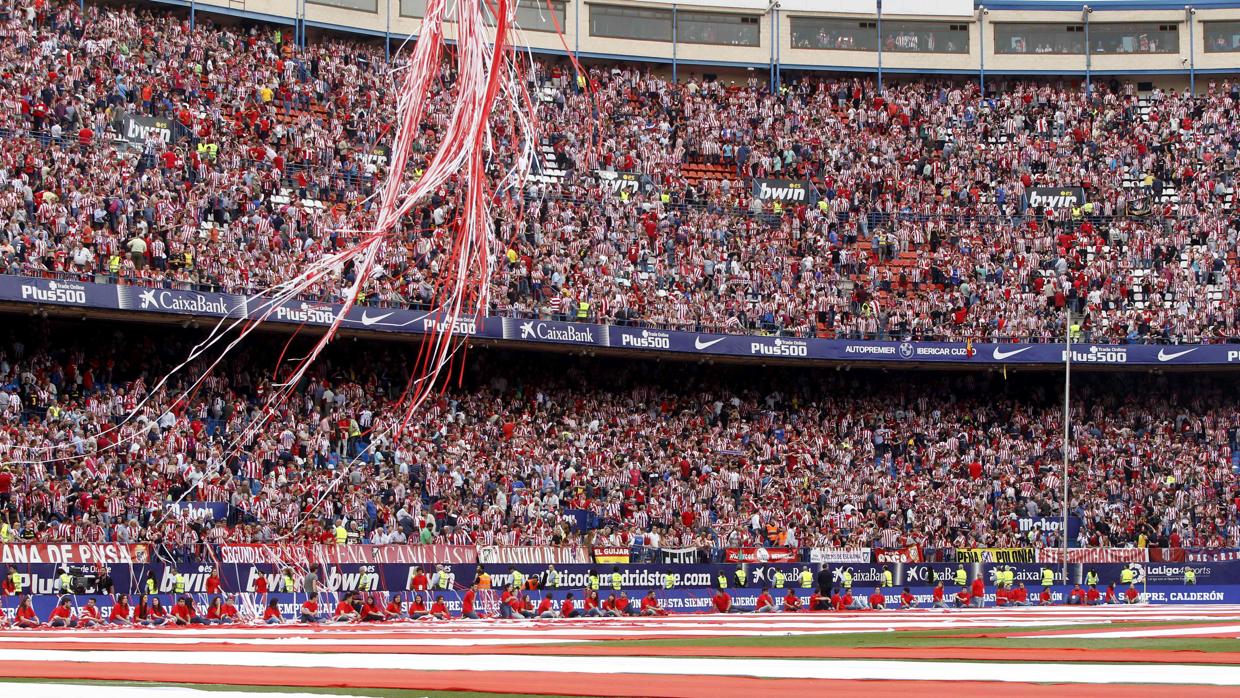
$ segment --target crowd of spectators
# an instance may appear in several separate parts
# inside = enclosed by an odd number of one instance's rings
[[[1095,84],[1090,92],[1071,82],[995,81],[988,95],[966,80],[916,80],[888,85],[880,95],[869,78],[804,78],[773,93],[757,82],[662,78],[649,66],[590,64],[583,91],[567,62],[539,59],[530,78],[546,156],[526,193],[497,203],[494,312],[707,330],[849,337],[1040,341],[1060,336],[1066,306],[1087,341],[1223,341],[1238,336],[1237,223],[1230,210],[1239,131],[1231,117],[1240,102],[1240,84],[1212,81],[1201,94],[1155,89],[1143,104],[1132,84]],[[0,272],[248,292],[285,280],[371,223],[371,191],[385,175],[384,147],[393,118],[392,76],[383,45],[328,36],[297,48],[286,29],[244,24],[216,25],[201,13],[192,32],[184,14],[53,0],[0,0],[0,135]],[[448,184],[407,218],[404,236],[387,244],[381,275],[367,283],[365,302],[415,306],[431,299],[445,236],[435,231],[452,220],[454,184]],[[754,195],[752,177],[809,181],[820,202],[776,205]],[[413,169],[422,167],[450,111],[452,70],[445,64]],[[1030,207],[1028,193],[1036,187],[1080,187],[1089,203],[1074,207]],[[127,116],[164,118],[170,143],[155,129],[118,143]],[[615,191],[595,174],[599,170],[633,175],[637,191]],[[343,281],[313,291],[327,301],[353,278],[346,268]],[[502,116],[494,122],[499,143],[509,134]]]
[[[406,386],[409,350],[399,343],[366,346],[364,363],[354,342],[335,344],[285,404],[269,409],[264,402],[309,338],[270,337],[229,358],[198,387],[190,388],[207,363],[197,360],[160,389],[157,381],[187,354],[190,340],[135,326],[39,322],[28,331],[8,330],[0,343],[0,487],[1,531],[7,540],[155,542],[177,547],[226,542],[337,542],[340,526],[352,541],[515,545],[571,543],[660,547],[760,545],[813,546],[1039,547],[1059,545],[1056,532],[1018,522],[1059,517],[1063,483],[1061,392],[1041,374],[896,375],[878,371],[820,372],[636,363],[476,349],[454,383],[399,429],[404,413],[395,407]],[[1234,383],[1210,377],[1103,374],[1078,376],[1073,393],[1070,512],[1084,521],[1075,544],[1094,546],[1231,547],[1240,542],[1240,423],[1234,409]],[[177,502],[227,502],[227,518],[196,520],[167,506]]]

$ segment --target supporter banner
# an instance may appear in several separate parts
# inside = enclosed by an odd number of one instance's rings
[[[1022,517],[1017,520],[1018,530],[1024,536],[1036,529],[1044,533],[1061,531],[1063,527],[1063,519],[1059,517]],[[1080,517],[1068,516],[1068,536],[1069,546],[1075,542],[1079,534],[1081,523]]]
[[[1065,210],[1080,206],[1086,203],[1085,189],[1078,187],[1064,187],[1060,188],[1044,187],[1036,187],[1028,190],[1028,206],[1033,207],[1043,207],[1056,210]]]
[[[579,546],[479,546],[478,551],[478,563],[519,564],[560,564],[589,563],[591,560],[586,548]]]
[[[97,564],[146,563],[150,558],[150,547],[146,544],[129,544],[109,543],[87,544],[8,544],[0,545],[0,564],[22,565],[47,563],[58,564]]]
[[[957,548],[956,555],[958,562],[970,563],[977,562],[1002,564],[1013,563],[1033,563],[1039,561],[1039,556],[1033,548]]]
[[[1184,561],[1195,562],[1211,562],[1240,560],[1240,550],[1173,549],[1169,549],[1179,553],[1177,561],[1175,554],[1163,556],[1166,561],[1180,562]]]
[[[1110,563],[1143,562],[1149,560],[1148,549],[1140,548],[1069,548],[1065,559],[1064,551],[1060,548],[1042,548],[1037,551],[1036,560],[1040,563],[1061,563],[1065,560],[1070,563]]]
[[[237,544],[218,546],[218,561],[222,563],[254,564],[258,563],[279,564],[288,564],[300,566],[334,564],[437,564],[441,563],[470,564],[477,562],[476,549],[472,546],[431,545],[319,545],[272,544]]]
[[[605,547],[595,546],[593,549],[593,557],[595,562],[602,564],[626,564],[630,562],[630,549],[626,547]]]
[[[223,520],[227,518],[229,505],[225,502],[199,502],[180,501],[165,504],[165,512],[168,516],[179,519],[185,519],[198,521],[209,520]]]
[[[902,548],[894,548],[890,549],[876,548],[874,551],[874,556],[875,562],[882,563],[913,563],[923,561],[923,553],[921,547],[917,545],[910,545]]]
[[[691,564],[696,562],[698,549],[695,547],[673,549],[665,548],[657,550],[657,556],[660,562],[666,564]]]
[[[730,563],[744,563],[797,562],[800,557],[797,550],[785,548],[743,547],[741,548],[729,548],[725,549],[724,561]]]
[[[125,140],[131,148],[142,150],[149,135],[153,135],[158,140],[168,144],[179,141],[183,133],[183,128],[176,122],[168,118],[126,114],[122,118],[121,138]]]
[[[1065,350],[1059,344],[1002,344],[938,342],[864,341],[715,334],[532,319],[467,317],[456,320],[453,330],[463,336],[534,343],[607,347],[637,351],[739,357],[766,360],[928,364],[963,363],[994,365],[1056,365],[1065,362]],[[156,313],[190,314],[203,317],[246,316],[291,324],[328,326],[339,309],[338,305],[297,300],[273,307],[270,299],[191,291],[8,276],[0,276],[0,301]],[[1073,344],[1071,360],[1075,366],[1240,366],[1240,345],[1127,345]],[[397,308],[352,307],[342,322],[348,329],[418,334],[445,327],[443,317],[423,311]]]
[[[763,202],[779,202],[785,204],[816,204],[818,198],[810,182],[803,180],[796,180],[753,178],[753,196]]]
[[[869,548],[860,549],[838,548],[812,548],[810,552],[809,559],[811,563],[820,564],[855,563],[869,563],[871,559],[871,552]]]
[[[387,166],[390,156],[390,149],[388,145],[378,144],[367,150],[359,151],[359,159],[363,164],[372,165],[382,168]]]
[[[596,170],[595,175],[602,189],[607,192],[613,194],[617,194],[622,191],[627,191],[631,193],[637,193],[640,187],[638,176],[632,173],[617,173],[613,171]]]

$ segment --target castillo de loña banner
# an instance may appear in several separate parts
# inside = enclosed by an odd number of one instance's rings
[[[812,548],[809,552],[809,562],[816,564],[836,564],[869,563],[871,559],[871,550],[867,548]]]
[[[956,548],[956,557],[958,562],[969,563],[985,563],[1000,564],[1023,563],[1038,563],[1038,555],[1034,548]]]
[[[477,561],[481,563],[504,564],[585,564],[591,562],[591,556],[584,546],[551,546],[480,546],[477,550]]]
[[[1028,205],[1034,208],[1043,207],[1055,210],[1065,210],[1081,206],[1087,202],[1085,190],[1080,187],[1035,187],[1028,190]]]
[[[0,544],[0,564],[11,565],[48,564],[62,564],[81,565],[147,563],[150,559],[150,545],[144,544],[95,543],[41,543],[37,544]]]
[[[602,564],[626,564],[630,562],[630,548],[622,546],[595,546],[593,549],[593,557],[595,562]]]
[[[738,548],[726,548],[724,552],[724,561],[728,563],[791,563],[799,561],[800,556],[798,550],[787,548],[742,547]]]
[[[805,180],[797,180],[758,178],[753,178],[753,196],[764,203],[777,201],[783,204],[816,204],[818,199],[810,182]]]

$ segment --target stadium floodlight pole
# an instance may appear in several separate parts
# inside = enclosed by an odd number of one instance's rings
[[[877,48],[877,91],[879,95],[883,95],[883,68],[882,59],[883,51],[882,28],[882,0],[877,0],[876,5],[876,26]]]
[[[983,6],[979,6],[977,16],[978,16],[979,38],[979,85],[982,99],[985,100],[985,18],[990,12]]]
[[[1061,538],[1062,560],[1062,570],[1065,584],[1068,580],[1067,572],[1068,558],[1068,518],[1069,496],[1069,459],[1070,427],[1070,379],[1072,355],[1071,320],[1071,310],[1069,305],[1065,303],[1065,344],[1064,359],[1065,363],[1063,441],[1063,498],[1061,508],[1062,519]]]
[[[1188,26],[1189,36],[1189,52],[1188,61],[1190,84],[1190,94],[1195,95],[1195,34],[1194,25],[1196,10],[1191,4],[1185,7],[1186,13],[1186,22]]]
[[[1088,5],[1083,5],[1082,12],[1084,25],[1085,47],[1085,91],[1087,99],[1091,94],[1091,58],[1090,35],[1090,16],[1094,10]]]

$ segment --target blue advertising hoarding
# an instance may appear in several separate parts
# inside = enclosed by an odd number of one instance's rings
[[[1066,356],[1061,344],[879,341],[722,334],[508,317],[468,317],[455,320],[453,330],[457,335],[513,343],[607,348],[640,352],[785,361],[865,362],[886,364],[925,363],[1029,366],[1063,364]],[[264,318],[273,322],[329,326],[340,308],[337,304],[301,300],[275,303],[266,297],[13,276],[0,276],[0,301],[96,309],[199,316],[205,318],[239,317]],[[1189,344],[1179,345],[1079,343],[1073,346],[1071,360],[1076,366],[1240,366],[1240,344]],[[348,311],[342,325],[349,329],[415,334],[444,329],[444,318],[421,310],[356,306]]]

